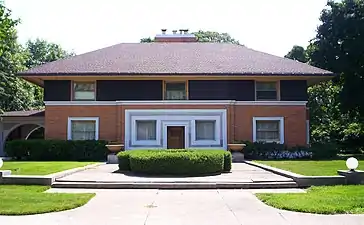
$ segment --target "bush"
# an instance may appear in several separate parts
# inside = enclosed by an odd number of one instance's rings
[[[134,172],[150,174],[183,175],[198,175],[218,173],[225,171],[230,171],[231,167],[231,155],[229,152],[217,150],[173,150],[169,149],[167,150],[136,150],[120,153],[118,154],[119,162],[119,169],[124,170],[129,169],[126,160],[129,159],[130,170]]]
[[[312,158],[312,153],[308,147],[303,146],[287,147],[286,145],[277,143],[269,143],[257,142],[243,141],[247,145],[244,149],[244,154],[247,159],[297,159]]]
[[[230,152],[228,151],[224,151],[224,164],[223,171],[226,172],[230,172],[232,167],[232,156]]]
[[[130,168],[130,160],[129,162],[130,151],[122,151],[117,154],[118,160],[119,170],[122,171],[128,171],[132,170]]]
[[[310,146],[310,151],[312,154],[312,158],[315,159],[327,159],[335,157],[339,153],[340,149],[339,148],[336,144],[332,143],[315,143]]]
[[[15,159],[21,160],[40,161],[98,161],[105,160],[107,154],[106,141],[95,141],[91,140],[83,141],[76,141],[54,140],[14,140],[6,142],[5,151],[6,155]]]

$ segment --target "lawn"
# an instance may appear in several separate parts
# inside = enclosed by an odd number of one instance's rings
[[[268,205],[281,209],[302,212],[324,214],[357,214],[364,213],[364,185],[353,185],[349,186],[332,186],[312,187],[307,190],[307,193],[279,193],[273,194],[269,193],[260,194],[256,194],[258,198]]]
[[[337,170],[343,169],[347,169],[345,160],[282,160],[272,161],[268,160],[266,161],[256,161],[256,162],[289,171],[299,174],[303,175],[312,176],[324,176],[337,175]],[[359,165],[358,169],[364,170],[364,160],[359,160]]]
[[[10,170],[12,171],[12,175],[46,175],[58,172],[65,170],[88,165],[93,163],[95,162],[76,162],[56,161],[52,162],[52,161],[43,162],[31,161],[4,161],[4,164],[2,168],[1,166],[1,170]]]
[[[34,186],[12,185],[0,185],[0,215],[26,215],[61,211],[71,209],[82,206],[88,202],[96,194],[90,193],[75,194],[65,193],[42,193],[50,188],[46,186]]]

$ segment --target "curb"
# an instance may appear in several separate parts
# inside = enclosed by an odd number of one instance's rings
[[[78,172],[93,168],[105,164],[103,163],[96,163],[88,165],[81,167],[74,168],[67,170],[47,175],[5,175],[3,173],[1,177],[0,175],[0,184],[8,184],[29,185],[41,185],[50,186],[59,178]]]
[[[250,161],[245,161],[244,163],[269,171],[273,173],[293,179],[298,185],[298,187],[303,188],[309,187],[312,186],[321,186],[338,185],[342,185],[346,183],[345,177],[340,175],[334,176],[307,176],[295,173],[281,169],[254,162]]]

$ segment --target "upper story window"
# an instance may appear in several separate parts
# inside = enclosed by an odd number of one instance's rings
[[[167,100],[185,100],[187,99],[186,82],[166,82],[165,84],[165,88],[164,99]]]
[[[276,81],[270,82],[264,82],[256,81],[255,85],[256,95],[256,100],[259,101],[271,101],[278,100],[277,83]]]
[[[73,82],[73,100],[94,100],[96,99],[96,95],[95,82]]]

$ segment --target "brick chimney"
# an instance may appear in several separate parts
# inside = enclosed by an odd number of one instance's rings
[[[188,29],[182,29],[178,30],[180,31],[178,34],[177,30],[173,30],[171,34],[166,33],[167,29],[162,29],[162,33],[155,36],[155,42],[197,42],[197,39],[195,35],[193,34],[188,33]]]

